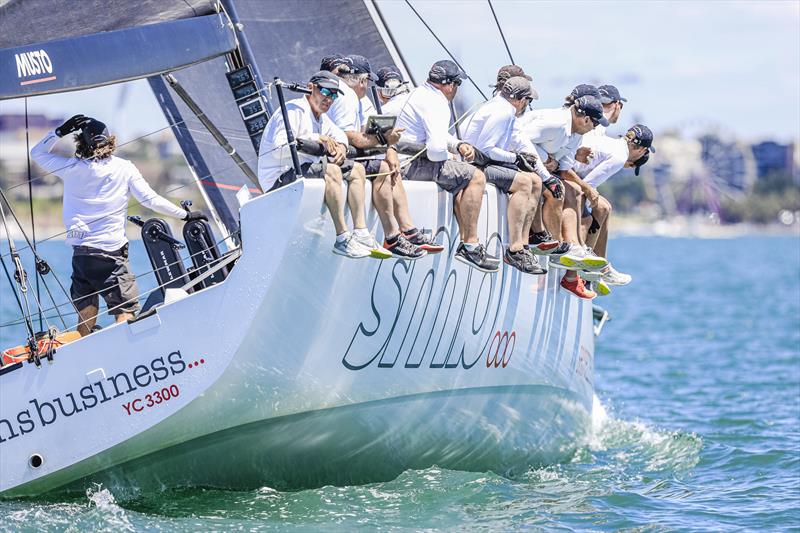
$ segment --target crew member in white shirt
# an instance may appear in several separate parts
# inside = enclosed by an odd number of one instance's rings
[[[404,81],[401,73],[395,66],[386,66],[379,69],[377,73],[376,87],[382,110],[382,114],[387,115],[397,115],[407,100],[410,93],[408,82]]]
[[[63,221],[66,227],[66,244],[73,247],[71,287],[71,297],[79,314],[78,332],[83,336],[88,335],[95,326],[99,304],[99,296],[103,297],[109,312],[119,322],[133,318],[139,309],[137,287],[135,277],[130,271],[125,227],[129,198],[131,193],[140,204],[161,214],[185,220],[207,219],[199,212],[187,212],[157,194],[148,184],[132,162],[115,156],[116,139],[101,121],[75,114],[31,149],[31,157],[44,170],[59,177],[64,182]],[[50,152],[62,136],[81,130],[75,135],[76,149],[74,157],[63,157]]]
[[[488,253],[485,246],[478,241],[478,230],[477,226],[486,180],[482,171],[467,162],[451,158],[451,154],[459,155],[467,161],[474,161],[475,151],[469,143],[460,141],[449,132],[450,116],[449,102],[453,100],[465,75],[453,61],[441,60],[432,65],[426,82],[412,91],[397,120],[397,127],[403,128],[402,141],[425,144],[425,150],[413,159],[404,170],[404,179],[434,182],[454,196],[454,212],[459,225],[461,240],[455,255],[456,259],[485,272],[496,272],[499,267],[499,260]]]
[[[504,262],[525,273],[532,274],[544,274],[548,271],[540,267],[537,260],[525,247],[529,237],[524,231],[526,218],[532,217],[538,206],[542,187],[541,179],[534,171],[534,165],[537,159],[535,147],[515,130],[516,119],[524,112],[532,99],[538,97],[526,77],[518,76],[508,79],[498,94],[483,105],[471,116],[466,126],[463,139],[482,152],[490,161],[483,169],[487,181],[496,187],[498,191],[509,195],[507,210],[508,244],[504,253]],[[525,146],[523,151],[517,152],[510,150],[516,144]]]
[[[420,258],[428,254],[425,250],[407,240],[401,232],[400,226],[394,212],[394,186],[400,180],[400,165],[395,145],[400,138],[401,130],[395,127],[382,135],[366,133],[365,129],[369,116],[378,114],[366,95],[370,81],[375,78],[368,60],[363,55],[347,55],[349,72],[340,72],[344,94],[334,102],[327,114],[347,136],[349,145],[362,149],[386,146],[385,156],[361,160],[365,167],[367,179],[371,180],[373,204],[383,226],[385,238],[384,247],[396,256],[411,260]],[[372,247],[379,247],[376,241]]]
[[[634,168],[637,176],[641,166],[647,162],[650,152],[654,152],[652,131],[646,126],[639,123],[629,129],[624,137],[613,138],[608,136],[585,136],[582,147],[590,148],[593,158],[587,163],[577,163],[574,168],[575,172],[588,186],[595,190],[603,183],[624,168]],[[606,198],[598,194],[598,201],[591,207],[585,203],[582,223],[586,244],[594,249],[600,256],[607,257],[607,247],[609,220],[612,209],[611,205]],[[627,285],[631,280],[631,276],[617,271],[610,263],[598,273],[603,282],[609,285]],[[595,281],[596,276],[581,274],[586,280]]]
[[[572,103],[563,108],[539,111],[533,120],[524,125],[523,134],[535,145],[558,161],[560,178],[566,182],[572,181],[571,170],[575,163],[575,155],[582,135],[590,131],[598,124],[608,125],[602,113],[602,106],[598,99],[590,94],[571,99]],[[588,250],[580,243],[578,232],[579,219],[578,215],[581,198],[579,187],[567,182],[562,208],[547,210],[548,204],[556,199],[544,180],[546,188],[543,218],[548,231],[558,235],[560,240],[568,244],[566,251],[563,244],[555,251],[560,253],[551,259],[550,265],[579,270],[598,270],[606,266],[607,261]],[[572,271],[568,271],[562,279],[561,286],[581,298],[592,299],[597,295],[586,288],[582,280]],[[570,218],[570,210],[574,212]]]
[[[347,137],[326,114],[331,105],[342,93],[339,80],[332,72],[320,71],[313,75],[307,84],[312,93],[290,101],[286,104],[289,123],[296,138],[320,143],[327,154],[321,157],[299,152],[302,175],[308,178],[323,178],[325,182],[325,202],[331,215],[336,233],[336,238],[333,249],[334,253],[353,258],[373,257],[386,258],[392,255],[362,244],[355,234],[348,231],[344,213],[344,194],[341,183],[345,178],[350,180],[348,202],[353,217],[354,229],[366,231],[363,188],[365,173],[364,166],[346,159]],[[258,174],[261,187],[266,192],[292,182],[297,178],[293,167],[282,114],[280,108],[272,116],[262,136],[259,153]],[[361,194],[349,194],[360,189]]]

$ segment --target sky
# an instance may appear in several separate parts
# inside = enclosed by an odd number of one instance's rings
[[[514,60],[533,76],[533,83],[540,95],[536,108],[558,107],[573,86],[579,83],[613,83],[627,100],[620,123],[625,126],[640,120],[657,133],[676,129],[690,133],[712,129],[748,142],[767,138],[796,142],[800,137],[800,1],[633,1],[611,2],[492,0]],[[483,90],[493,80],[498,67],[510,61],[486,1],[412,0],[412,4]],[[164,128],[167,124],[145,80],[87,91],[29,98],[29,110],[63,117],[79,112],[112,121],[123,139]],[[448,56],[402,0],[379,0],[380,7],[416,79],[423,79],[431,62]],[[22,100],[0,102],[0,114],[23,111]],[[480,96],[466,82],[461,90],[474,101]]]

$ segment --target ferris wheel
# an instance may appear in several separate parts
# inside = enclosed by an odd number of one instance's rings
[[[751,189],[756,179],[756,163],[750,146],[737,140],[734,135],[714,123],[699,121],[681,124],[671,132],[660,135],[657,143],[658,157],[653,169],[656,190],[663,206],[668,213],[718,213],[721,201],[725,198],[740,198]]]

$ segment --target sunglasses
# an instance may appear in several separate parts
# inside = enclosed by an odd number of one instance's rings
[[[322,96],[326,98],[331,98],[329,99],[336,100],[339,96],[338,92],[327,88],[320,88],[319,91]]]

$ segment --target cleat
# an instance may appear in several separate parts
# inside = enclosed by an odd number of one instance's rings
[[[427,251],[418,246],[414,245],[401,234],[393,244],[389,244],[388,241],[384,241],[383,247],[389,251],[395,256],[402,259],[417,260],[427,255]]]
[[[526,274],[541,275],[547,273],[547,270],[541,267],[535,257],[529,251],[525,250],[514,252],[507,248],[504,254],[504,262],[509,265]]]
[[[560,282],[561,287],[572,293],[582,299],[590,300],[594,299],[597,295],[595,292],[586,288],[583,280],[578,276],[571,280],[567,279],[565,275]]]
[[[483,272],[494,273],[498,271],[499,267],[499,259],[488,254],[485,248],[482,244],[478,244],[473,250],[469,250],[463,242],[458,246],[454,259],[461,261],[471,267]]]
[[[345,240],[336,241],[332,250],[333,253],[347,257],[356,259],[368,257],[371,255],[370,250],[355,239],[353,233],[347,232]]]
[[[362,245],[369,249],[371,257],[379,259],[388,259],[392,257],[392,253],[380,245],[371,233],[361,236],[353,233],[353,237]]]
[[[412,233],[403,233],[403,236],[412,244],[431,254],[439,253],[444,250],[444,246],[436,243],[430,233],[430,232],[423,230],[418,230]]]

